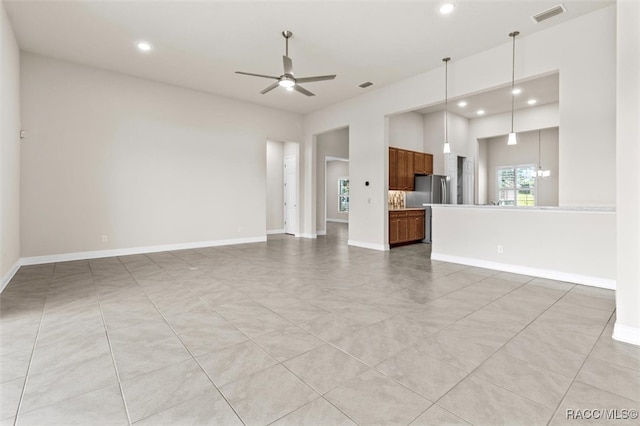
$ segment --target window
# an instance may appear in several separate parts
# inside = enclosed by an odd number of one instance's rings
[[[345,177],[338,180],[338,195],[339,201],[338,199],[339,212],[349,212],[349,178]]]
[[[505,166],[497,168],[497,192],[499,205],[520,206],[535,206],[535,165],[520,165],[516,166]]]

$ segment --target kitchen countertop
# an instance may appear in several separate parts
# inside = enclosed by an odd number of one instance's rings
[[[419,208],[420,207],[414,208],[412,207],[410,208],[393,209],[389,209],[390,212],[401,211],[424,211],[425,209],[425,207]]]
[[[486,209],[505,210],[528,211],[544,211],[567,212],[586,212],[609,213],[615,213],[615,207],[607,207],[569,206],[508,206],[486,205],[456,204],[423,204],[423,206],[448,208],[471,209]]]

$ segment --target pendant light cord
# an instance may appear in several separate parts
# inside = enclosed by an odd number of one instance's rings
[[[515,96],[514,92],[515,86],[515,39],[518,34],[519,36],[519,31],[515,31],[509,34],[513,39],[512,50],[512,81],[511,92],[512,102],[511,133],[514,133],[514,114]]]
[[[445,143],[448,143],[448,63],[450,60],[449,56],[445,58],[442,59],[445,63]]]

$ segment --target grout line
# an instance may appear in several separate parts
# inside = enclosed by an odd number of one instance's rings
[[[49,280],[47,296],[43,305],[38,326],[31,351],[31,354],[25,375],[23,384],[13,424],[16,425],[20,415],[26,389],[36,348],[41,327],[45,312],[46,304],[46,300],[48,299],[52,282],[57,264],[54,264]]]
[[[540,317],[559,302],[575,285],[575,284],[565,291],[563,295],[559,297],[559,298],[524,327],[489,356],[488,358],[467,374],[467,376],[459,382],[447,392],[434,402],[437,403],[448,394],[461,382],[471,375],[494,356],[498,352],[518,336]],[[488,381],[476,376],[473,377],[503,389],[522,398],[544,407],[543,405],[526,397],[494,383]],[[571,384],[565,393],[565,397],[580,371],[580,369],[574,376]],[[590,351],[586,356],[583,365],[586,361],[597,343],[597,339]],[[560,405],[558,407],[547,422],[547,425],[552,420]],[[550,343],[544,342],[545,344],[556,347],[558,346]],[[569,376],[551,371],[553,373],[568,377]],[[507,294],[511,293],[523,286],[520,286]],[[530,364],[530,362],[516,358],[521,361]],[[601,336],[608,322],[604,326],[600,336]],[[564,399],[564,396],[559,403],[561,404]],[[473,423],[468,420],[463,418],[463,420]],[[507,296],[505,295],[504,295],[498,299]],[[528,285],[527,283],[522,285]],[[458,415],[458,417],[462,417]]]
[[[163,313],[149,296],[145,290],[144,287],[139,284],[136,278],[132,275],[133,278],[154,307],[167,325],[178,339],[186,351],[191,357],[209,380],[220,396],[223,398],[234,413],[241,422],[246,425],[245,422],[225,395],[221,391],[207,371],[196,357],[191,351],[183,340]],[[150,416],[169,409],[188,401],[187,400],[165,408],[157,412],[150,415]],[[149,257],[150,261],[166,272],[162,266]],[[126,265],[119,259],[122,264],[126,269]],[[224,319],[220,314],[216,312],[217,315]],[[176,280],[171,276],[170,276],[171,280]],[[235,327],[236,325],[229,323]],[[200,300],[197,296],[193,295],[196,297]],[[238,328],[238,331],[242,332]],[[190,399],[194,399],[198,396]],[[243,343],[241,342],[237,344]]]
[[[586,363],[589,359],[600,339],[604,333],[610,320],[615,314],[615,310],[614,310],[605,324],[603,328],[591,349],[585,358],[576,374],[573,377],[571,382],[557,406],[547,424],[548,426],[558,412],[562,404],[565,400],[569,392],[573,386],[584,367]],[[602,390],[602,389],[595,387],[598,389]],[[590,385],[594,387],[596,386]]]
[[[108,329],[104,315],[102,304],[100,300],[100,296],[95,282],[95,276],[90,261],[88,266],[92,276],[92,283],[95,290],[101,317],[108,346],[113,368],[115,373],[118,384],[123,405],[128,421],[130,425],[132,424],[131,417],[125,398],[123,387],[119,372],[117,366],[113,349],[109,335]]]
[[[249,339],[245,342],[240,342],[236,344],[228,346],[229,347],[245,343],[250,341],[258,346],[277,362],[274,365],[280,364],[292,374],[300,380],[307,386],[320,396],[308,402],[288,413],[283,416],[284,417],[294,412],[320,398],[322,398],[341,412],[343,411],[325,398],[324,394],[320,394],[292,371],[287,368],[284,363],[290,360],[317,349],[319,348],[317,347],[310,349],[286,360],[280,361],[267,352],[262,346],[257,344],[254,339],[281,330],[281,329],[270,331],[259,336],[251,337],[238,328],[235,324],[219,313],[216,309],[200,298],[198,294],[192,291],[189,287],[185,285],[184,288],[195,296],[199,300],[211,308],[213,312],[232,326]],[[117,259],[122,264],[124,268],[137,284],[142,291],[153,305],[165,322],[180,341],[193,360],[194,359],[201,369],[209,379],[213,385],[218,391],[241,421],[243,421],[233,406],[222,393],[216,384],[186,345],[180,336],[173,327],[163,312],[158,307],[149,296],[145,287],[140,285],[137,278],[133,275],[131,271],[124,262],[122,262],[121,256],[116,256],[113,258]],[[300,325],[302,323],[296,323],[290,321],[268,307],[263,305],[259,302],[248,296],[246,290],[238,290],[245,294],[248,300],[258,304],[265,309],[276,315],[291,324],[289,326],[294,326],[302,330],[312,336],[319,339],[319,340],[344,353],[348,356],[355,359],[369,367],[365,372],[360,374],[364,374],[372,369],[378,373],[383,375],[398,384],[430,402],[429,399],[409,388],[391,377],[385,375],[367,363],[361,360],[357,357],[336,346],[335,344],[319,336],[308,330],[303,329]],[[555,305],[557,303],[571,290],[569,289],[564,292],[563,296],[557,299],[536,317],[526,325],[517,333],[499,347],[484,361],[470,372],[465,374],[467,375],[461,381],[473,374],[473,373],[484,364],[506,345],[514,339],[525,330],[536,320]],[[92,274],[92,281],[93,285],[96,290],[96,295],[100,308],[103,324],[109,345],[110,353],[111,351],[112,360],[120,388],[121,393],[129,421],[131,423],[122,388],[115,361],[115,359],[108,334],[108,330],[102,308],[102,306],[93,274],[93,270],[89,262],[89,268]],[[506,293],[503,294],[497,298],[490,301],[484,304],[480,307],[470,312],[462,317],[429,335],[435,335],[465,319],[471,315],[483,309],[511,293],[523,287],[526,283],[517,283],[521,285],[514,288]],[[162,265],[162,259],[154,260],[150,257],[144,254],[141,255],[144,256],[154,265],[158,267],[160,271],[167,275],[167,280],[173,282],[179,282],[180,280],[176,273],[179,269],[165,269]],[[239,255],[242,257],[246,256],[249,252],[248,247],[246,251],[243,247],[240,252],[230,249],[225,250],[219,249],[215,249],[217,253],[212,253],[216,256],[207,256],[200,253],[196,250],[192,250],[210,260],[221,254],[232,257]],[[388,317],[373,323],[365,325],[348,334],[345,336],[339,336],[342,338],[352,335],[387,320],[402,317],[403,312],[391,312],[383,311],[388,315]],[[180,262],[178,263],[170,262],[166,265],[172,267],[186,265],[195,265],[201,268],[203,265],[199,263],[198,264],[190,263],[195,259],[189,259],[188,256],[184,259],[171,252],[164,252],[157,255],[168,255],[172,256]],[[452,294],[458,292],[460,292],[487,279],[494,278],[495,276],[487,276],[479,280],[466,285],[449,293],[438,296],[435,300]],[[464,271],[469,268],[469,267],[458,270],[453,270],[435,279],[441,279]],[[394,357],[412,347],[422,344],[421,342],[402,349],[387,359]],[[304,267],[312,260],[312,256],[305,256],[297,260],[304,261]],[[418,417],[435,405],[445,410],[434,401],[430,406],[419,414]],[[243,377],[246,378],[254,376],[265,370],[266,368]],[[40,318],[40,323],[38,326],[38,334],[40,329],[46,303]],[[183,401],[170,407],[166,407],[157,412],[163,411],[187,401]],[[419,269],[415,269],[416,273],[424,274],[427,270]],[[332,262],[328,262],[322,265],[323,269],[326,269]],[[595,346],[595,343],[584,362],[583,363],[583,367]],[[303,302],[313,305],[312,301],[313,299],[303,300]],[[451,389],[437,400],[438,401],[458,385],[454,385]],[[529,399],[507,389],[506,390],[522,398]],[[48,285],[51,286],[54,275],[53,271]],[[32,349],[32,357],[29,366],[31,365],[35,348],[35,341],[34,343],[34,349]],[[368,300],[361,303],[364,305],[367,305],[373,301]],[[206,275],[215,272],[207,268]],[[26,387],[26,376],[25,378],[25,383],[23,386],[23,394]],[[289,291],[278,287],[279,290],[289,293]],[[366,262],[363,261],[361,266],[358,260],[358,267],[363,266]],[[234,280],[230,277],[225,277],[224,280]],[[359,286],[371,284],[370,282],[360,284]],[[260,280],[256,280],[254,284],[260,284]],[[602,332],[601,330],[600,337],[606,328],[606,324]],[[574,381],[579,373],[580,369],[574,377]],[[337,314],[334,312],[327,312],[327,314]],[[389,253],[382,253],[387,257]],[[259,261],[266,263],[266,259]],[[343,412],[349,419],[350,417]],[[339,290],[337,287],[334,291]],[[444,363],[440,359],[437,360]],[[364,259],[364,257],[360,258],[357,259]],[[36,341],[38,336],[36,334]],[[387,361],[385,359],[381,362]],[[343,385],[341,383],[337,386]],[[150,414],[152,415],[157,414],[156,413]],[[442,262],[445,266],[446,263]],[[335,387],[330,390],[336,389]],[[278,238],[277,241],[281,241]],[[565,395],[568,393],[568,389]],[[561,402],[564,400],[564,396]],[[415,419],[411,420],[415,422]],[[352,287],[347,287],[352,289]],[[270,368],[273,366],[267,367]],[[375,365],[381,364],[379,363]],[[22,401],[22,394],[21,399]],[[16,420],[17,422],[17,415]]]

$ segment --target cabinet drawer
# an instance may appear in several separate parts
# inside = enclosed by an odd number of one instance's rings
[[[407,217],[408,213],[407,211],[391,211],[389,212],[390,218],[400,218]]]

